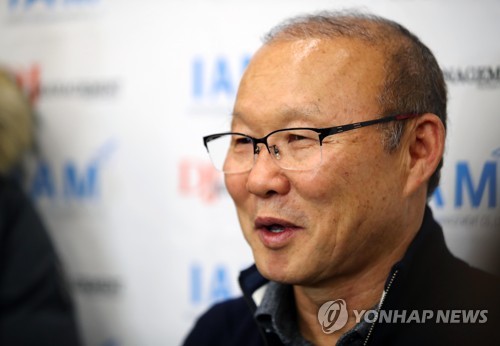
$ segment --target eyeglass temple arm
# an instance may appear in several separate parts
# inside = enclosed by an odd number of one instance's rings
[[[345,125],[329,128],[321,129],[321,135],[323,138],[331,135],[340,133],[348,131],[355,129],[372,125],[380,123],[385,123],[393,121],[404,120],[420,115],[417,113],[404,113],[406,114],[401,114],[389,116],[384,117],[372,120],[361,122]]]

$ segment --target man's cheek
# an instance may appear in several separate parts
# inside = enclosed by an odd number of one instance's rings
[[[225,178],[225,182],[226,188],[228,192],[231,197],[236,203],[239,199],[243,198],[246,193],[246,187],[245,183],[242,179],[237,177],[234,175],[227,175]]]

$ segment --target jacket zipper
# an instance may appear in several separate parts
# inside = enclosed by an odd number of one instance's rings
[[[369,330],[366,338],[362,346],[366,346],[375,326],[376,322],[377,323],[380,311],[392,285],[395,278],[399,270],[395,270],[384,293],[378,308],[377,309],[376,314],[377,318],[376,319],[372,324]]]

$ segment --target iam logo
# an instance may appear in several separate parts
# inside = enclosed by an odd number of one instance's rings
[[[346,325],[348,318],[346,303],[343,299],[338,299],[334,301],[328,301],[323,304],[320,308],[318,312],[318,320],[322,328],[322,331],[326,334],[331,334],[336,331],[341,329]]]

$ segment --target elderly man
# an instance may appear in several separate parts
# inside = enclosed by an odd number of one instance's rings
[[[256,265],[241,273],[240,284],[245,297],[216,305],[200,319],[184,345],[425,345],[480,343],[496,321],[495,296],[490,291],[495,284],[494,279],[452,256],[444,242],[443,234],[426,203],[438,183],[446,133],[446,88],[442,73],[431,51],[406,29],[394,22],[374,16],[354,13],[323,13],[289,20],[271,31],[251,61],[242,79],[234,108],[231,131],[204,137],[205,144],[215,166],[225,173],[225,183],[234,202],[245,238],[252,249]],[[490,334],[486,342],[495,342]]]

